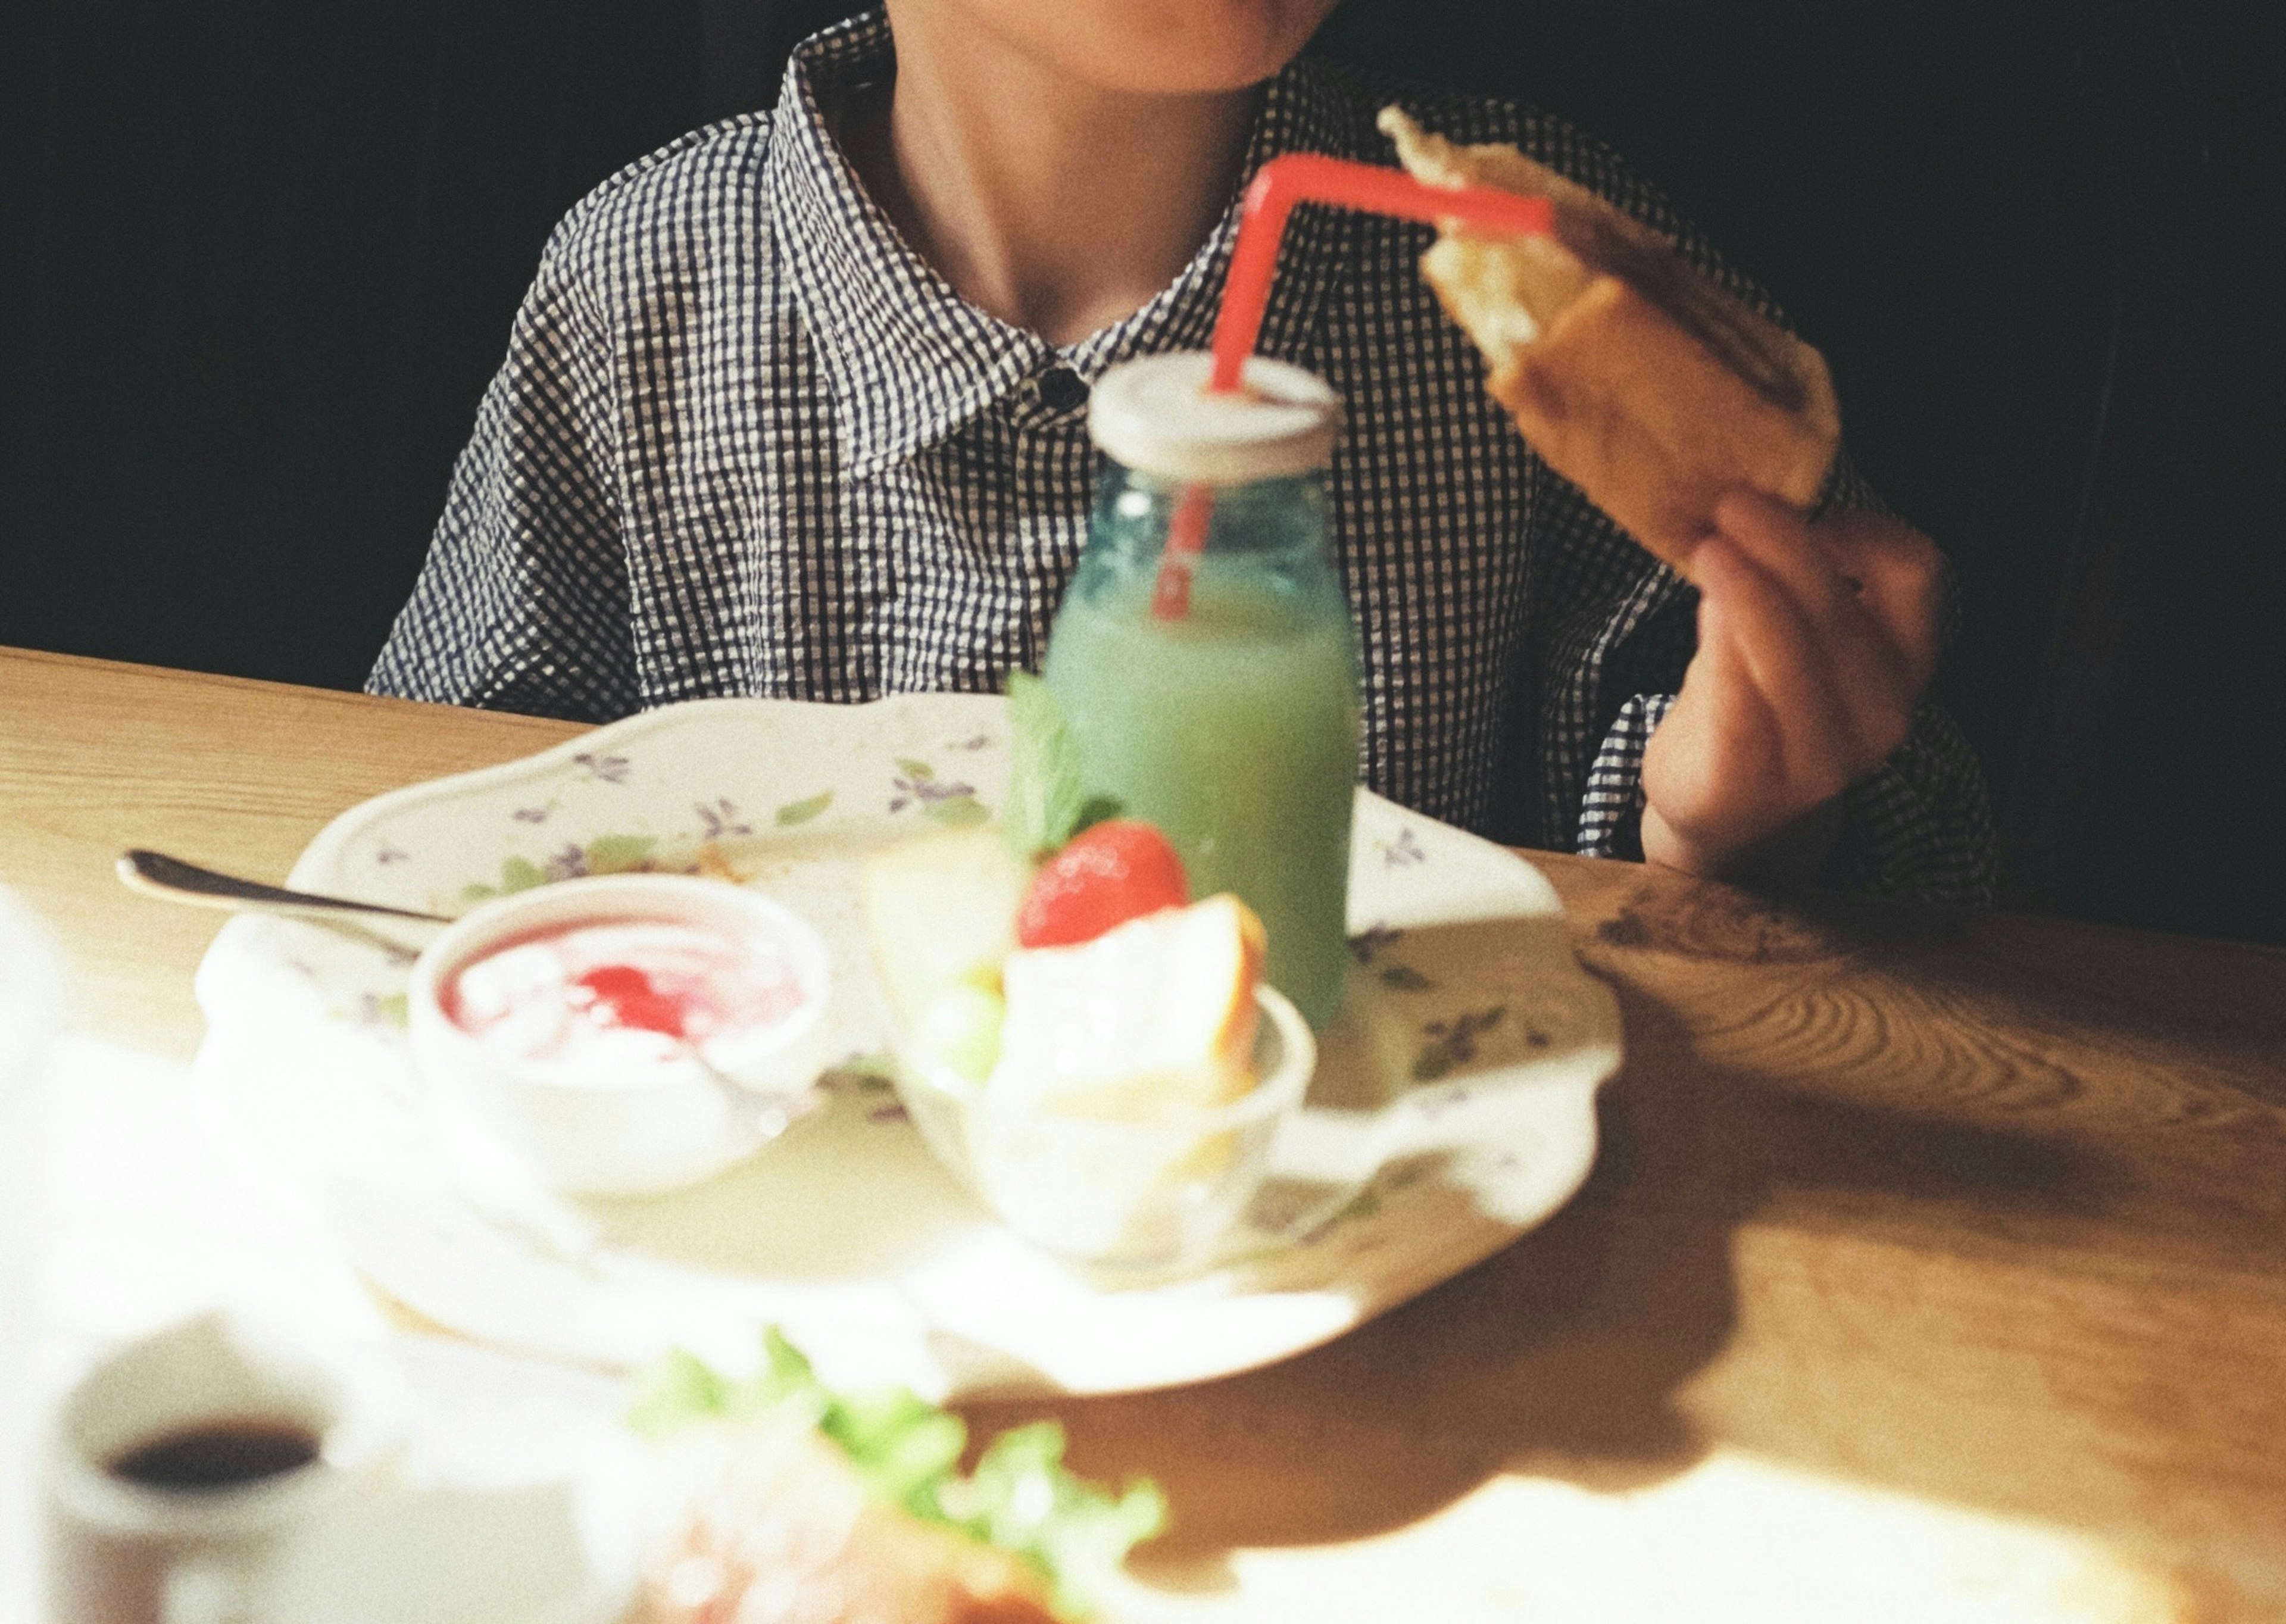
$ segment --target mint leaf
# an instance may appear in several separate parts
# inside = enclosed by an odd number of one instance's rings
[[[1033,858],[1053,851],[1069,838],[1086,802],[1082,786],[1080,753],[1051,690],[1041,678],[1020,672],[1011,674],[1007,691],[1011,732],[1011,784],[1003,822],[1006,837],[1019,857]]]
[[[1087,798],[1081,807],[1065,839],[1068,840],[1100,823],[1121,817],[1125,810],[1123,803],[1115,796],[1097,795]]]

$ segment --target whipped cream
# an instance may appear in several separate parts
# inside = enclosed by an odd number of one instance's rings
[[[447,1018],[501,1060],[545,1065],[563,1081],[603,1087],[644,1080],[662,1067],[688,1067],[691,1049],[719,1068],[792,1018],[808,999],[792,959],[776,941],[702,924],[660,918],[611,918],[554,926],[509,942],[461,966],[442,987],[439,1001]]]

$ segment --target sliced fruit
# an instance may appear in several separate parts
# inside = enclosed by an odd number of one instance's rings
[[[1005,1007],[998,1060],[986,1086],[1013,1105],[1129,1121],[1147,1121],[1173,1109],[1216,1107],[1237,1100],[1253,1085],[1251,1055],[1258,1016],[1256,997],[1265,941],[1259,919],[1233,895],[1222,894],[1189,907],[1153,911],[1080,945],[1017,951],[1004,965]]]
[[[1005,1004],[1000,993],[982,985],[963,983],[938,995],[922,1014],[913,1037],[918,1049],[971,1083],[983,1083],[998,1060]]]
[[[1179,856],[1158,828],[1135,820],[1115,819],[1096,824],[1074,837],[1042,865],[1023,900],[1017,925],[1017,942],[1027,949],[1068,946],[1092,941],[1118,926],[1163,909],[1183,907],[1189,900],[1187,881]]]
[[[911,1031],[938,997],[961,985],[995,986],[1001,962],[1015,946],[1015,917],[1031,878],[1030,866],[1012,855],[996,829],[981,827],[922,837],[878,852],[862,866],[861,905],[877,971],[898,1022]]]

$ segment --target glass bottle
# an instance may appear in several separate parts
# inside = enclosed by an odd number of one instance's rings
[[[1263,918],[1268,942],[1265,978],[1320,1028],[1338,1007],[1345,964],[1346,889],[1360,730],[1358,642],[1347,600],[1329,556],[1324,475],[1338,421],[1336,397],[1309,372],[1259,359],[1249,362],[1242,395],[1204,395],[1208,357],[1184,353],[1128,363],[1105,374],[1092,396],[1090,430],[1112,460],[1102,478],[1087,545],[1054,625],[1043,674],[1078,743],[1086,792],[1116,799],[1125,814],[1159,825],[1184,859],[1194,897],[1234,890]]]

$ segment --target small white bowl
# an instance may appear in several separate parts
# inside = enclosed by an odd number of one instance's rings
[[[470,912],[434,938],[414,963],[408,989],[408,1019],[414,1055],[448,1121],[472,1121],[548,1188],[567,1194],[631,1194],[663,1192],[700,1182],[753,1154],[800,1111],[828,1061],[825,1011],[832,992],[827,949],[814,926],[768,898],[725,882],[684,876],[631,874],[572,879],[496,899]],[[457,1024],[445,1011],[442,995],[455,975],[489,953],[540,931],[574,924],[660,920],[705,926],[770,944],[792,968],[804,996],[800,1008],[744,1043],[709,1045],[711,1068],[689,1056],[642,1066],[622,1082],[601,1084],[546,1060],[503,1056]],[[726,1084],[768,1097],[755,1103],[735,1100]]]

